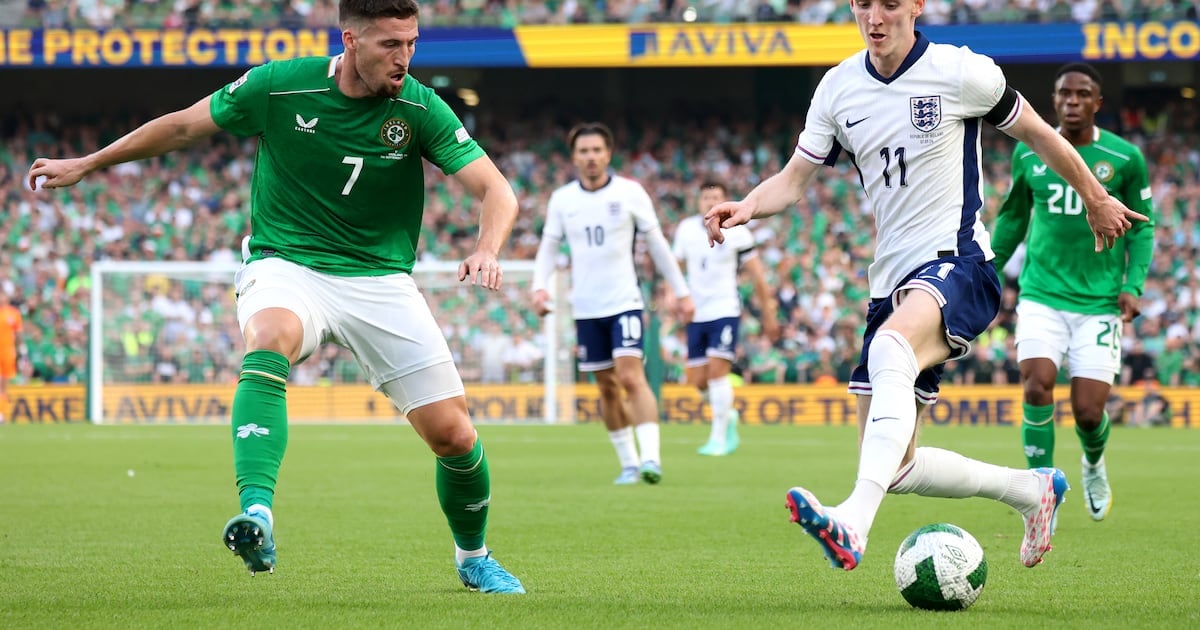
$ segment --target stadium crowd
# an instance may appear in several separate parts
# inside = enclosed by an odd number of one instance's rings
[[[0,196],[6,221],[0,222],[0,290],[24,312],[23,352],[17,382],[80,382],[86,373],[91,265],[98,260],[203,261],[236,266],[247,225],[248,182],[254,154],[254,142],[222,134],[207,143],[165,158],[123,165],[91,176],[71,189],[33,193],[22,178],[34,156],[82,155],[136,125],[144,115],[85,124],[41,113],[0,119]],[[748,382],[846,382],[856,359],[867,289],[865,270],[871,255],[873,224],[854,169],[844,161],[816,184],[796,211],[753,225],[779,301],[784,338],[773,346],[761,333],[749,285],[738,368]],[[1196,100],[1178,99],[1148,113],[1135,105],[1098,122],[1138,143],[1147,155],[1158,217],[1158,243],[1139,318],[1125,330],[1125,369],[1120,381],[1200,385],[1200,117]],[[116,382],[231,382],[241,355],[229,273],[180,277],[112,275],[104,283],[105,377]],[[763,173],[774,173],[789,155],[802,119],[771,115],[756,123],[685,119],[664,125],[612,120],[617,136],[616,169],[643,182],[655,200],[668,239],[681,218],[693,210],[697,182],[708,175],[727,181],[735,197],[748,191]],[[528,305],[528,279],[514,273],[498,299],[459,285],[446,273],[421,276],[468,382],[539,381],[544,340]],[[505,258],[532,260],[549,192],[573,177],[562,136],[570,122],[530,115],[515,123],[478,112],[474,132],[516,187],[522,210]],[[477,210],[456,183],[430,170],[419,269],[461,261],[473,244]],[[1012,314],[1017,257],[1007,270],[1005,309],[968,359],[948,365],[950,378],[959,382],[1017,383]],[[669,380],[681,379],[686,347],[683,331],[667,314],[670,297],[653,276],[653,266],[643,252],[643,277],[661,316],[661,346]],[[329,345],[292,376],[299,383],[361,381],[357,366],[348,352]],[[1007,188],[1011,141],[996,132],[984,138],[988,175],[987,212],[993,215]]]
[[[846,0],[622,0],[437,0],[422,4],[422,24],[434,26],[485,26],[508,27],[531,24],[698,22],[794,22],[808,24],[845,23],[853,22]],[[337,24],[337,0],[28,0],[25,9],[10,0],[11,9],[0,13],[0,25],[107,28],[112,27],[260,27],[267,25],[289,28],[321,28]],[[1196,20],[1200,1],[1186,0],[928,0],[922,22],[928,24],[1050,22],[1087,22],[1099,20]]]

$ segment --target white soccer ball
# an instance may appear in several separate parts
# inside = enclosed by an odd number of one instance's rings
[[[914,607],[930,610],[962,610],[973,604],[981,593],[987,579],[987,563],[982,548],[973,536],[957,526],[942,523],[926,525],[912,532],[900,545],[894,563],[894,574],[897,586],[905,600]]]

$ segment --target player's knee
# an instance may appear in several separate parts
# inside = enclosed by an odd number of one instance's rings
[[[473,426],[469,422],[465,423],[455,423],[442,428],[427,437],[427,442],[432,451],[439,457],[450,457],[464,454],[470,452],[474,445],[477,438],[476,432]]]
[[[1092,430],[1100,426],[1105,410],[1105,406],[1104,401],[1075,401],[1072,405],[1076,424],[1086,430]]]
[[[1054,387],[1053,383],[1048,385],[1039,379],[1032,378],[1025,380],[1024,387],[1024,403],[1035,406],[1044,406],[1054,404],[1053,393]]]
[[[631,392],[647,385],[644,373],[640,370],[629,370],[618,373],[617,380],[621,388],[628,392]]]
[[[260,350],[269,350],[283,355],[294,363],[298,357],[303,343],[304,333],[303,325],[295,314],[283,309],[267,309],[254,315],[246,324],[244,334],[247,351]]]
[[[867,363],[871,382],[876,385],[880,379],[897,379],[905,381],[910,385],[915,382],[919,371],[916,358],[911,346],[905,337],[897,331],[889,329],[879,331],[872,340]]]

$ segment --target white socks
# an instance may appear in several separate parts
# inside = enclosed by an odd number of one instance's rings
[[[269,524],[273,529],[274,525],[272,509],[262,504],[253,504],[245,509],[245,513],[250,515],[259,516],[266,519]]]
[[[457,565],[461,567],[467,558],[482,557],[488,555],[488,551],[485,545],[477,550],[467,551],[455,545],[455,557]]]
[[[849,498],[836,509],[863,538],[867,537],[880,503],[895,477],[915,431],[917,411],[913,388],[919,371],[915,355],[907,340],[900,333],[890,330],[882,330],[876,334],[869,350],[868,367],[872,389],[872,398],[860,453],[857,483]]]
[[[614,431],[609,431],[609,436],[617,455],[622,468],[638,467],[640,463],[634,440],[633,428],[627,427],[622,429]]]
[[[712,414],[711,423],[710,441],[724,444],[725,442],[733,404],[734,395],[732,386],[727,375],[721,378],[708,381],[708,396]]]
[[[660,429],[658,420],[647,421],[633,426],[633,430],[636,435],[637,441],[640,448],[641,462],[652,461],[661,464],[660,447]]]
[[[951,498],[984,497],[1001,501],[1025,515],[1040,506],[1041,487],[1034,472],[1030,470],[1002,467],[967,458],[957,453],[938,448],[922,447],[915,450],[914,460],[897,474],[888,492],[895,494],[916,494],[921,496]]]

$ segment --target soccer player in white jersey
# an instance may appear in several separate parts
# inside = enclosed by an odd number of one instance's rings
[[[869,269],[870,305],[860,364],[851,377],[850,392],[856,395],[861,444],[857,480],[851,495],[837,507],[824,508],[808,490],[796,486],[786,494],[792,520],[818,541],[835,568],[853,569],[861,560],[876,513],[886,492],[953,498],[982,496],[1002,501],[1020,512],[1026,529],[1019,556],[1025,566],[1036,566],[1050,548],[1051,522],[1067,490],[1065,475],[1058,469],[1019,470],[989,465],[939,448],[916,448],[916,426],[921,409],[935,401],[943,361],[968,354],[971,340],[984,331],[999,309],[1000,288],[987,233],[980,219],[983,191],[979,131],[984,120],[1026,144],[1082,196],[1098,252],[1132,227],[1131,220],[1147,220],[1108,194],[1070,144],[1028,106],[991,59],[964,48],[934,44],[915,31],[915,21],[924,9],[925,0],[854,0],[851,8],[867,48],[830,70],[817,87],[795,153],[782,171],[761,183],[742,201],[717,205],[705,217],[711,239],[720,243],[723,229],[782,212],[798,201],[822,164],[833,164],[840,150],[848,151],[870,200],[877,227],[876,257]]]
[[[659,483],[662,475],[658,403],[648,384],[643,367],[643,300],[633,257],[635,234],[642,233],[654,262],[675,293],[678,318],[684,323],[690,322],[694,308],[688,289],[661,228],[649,195],[637,181],[609,172],[614,136],[603,123],[586,123],[575,126],[567,136],[578,179],[554,191],[548,203],[547,218],[535,264],[533,307],[542,316],[552,308],[545,287],[564,239],[571,255],[571,300],[576,327],[580,371],[594,373],[600,391],[602,415],[622,468],[616,484]]]
[[[684,267],[696,310],[692,323],[687,325],[688,355],[686,372],[688,383],[697,388],[711,407],[711,428],[709,441],[698,450],[701,455],[720,456],[732,454],[739,446],[737,410],[733,408],[734,394],[729,375],[736,354],[742,305],[738,287],[738,268],[747,270],[761,304],[763,332],[774,342],[779,338],[776,303],[767,282],[764,266],[755,251],[755,238],[746,226],[738,226],[726,232],[724,243],[710,248],[702,217],[715,205],[728,199],[725,184],[709,179],[700,186],[697,206],[699,213],[682,221],[676,229],[673,251]]]

